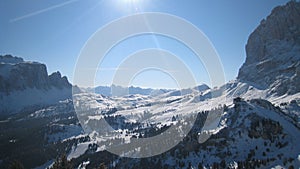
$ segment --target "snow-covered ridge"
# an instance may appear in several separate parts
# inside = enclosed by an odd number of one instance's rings
[[[140,95],[148,95],[155,96],[164,94],[173,91],[173,92],[169,94],[173,95],[178,95],[176,96],[188,94],[193,92],[194,91],[204,91],[210,89],[206,84],[202,84],[197,86],[193,88],[183,89],[179,90],[171,89],[160,89],[144,88],[132,86],[128,87],[124,87],[116,85],[112,84],[114,85],[108,86],[98,86],[94,88],[92,88],[82,89],[88,92],[93,92],[93,90],[96,94],[100,94],[106,96],[122,96],[139,94]]]

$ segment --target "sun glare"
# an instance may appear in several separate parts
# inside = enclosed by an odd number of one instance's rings
[[[142,4],[142,0],[121,0],[117,1],[119,2],[118,6],[124,11],[127,12],[141,12],[141,7],[145,4]]]
[[[121,0],[125,3],[136,3],[140,0]]]
[[[141,4],[141,0],[119,0],[125,5],[132,5],[133,6]]]

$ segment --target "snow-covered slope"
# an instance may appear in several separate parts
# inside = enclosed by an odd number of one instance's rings
[[[178,163],[182,163],[186,166],[198,167],[199,163],[203,166],[207,167],[211,166],[224,164],[228,166],[235,164],[240,167],[270,168],[278,165],[286,167],[293,165],[295,167],[300,166],[300,161],[297,159],[300,154],[300,148],[298,144],[300,137],[300,132],[299,125],[291,120],[287,113],[299,112],[300,100],[294,100],[286,104],[282,103],[279,107],[264,99],[252,99],[247,88],[252,87],[242,83],[232,84],[234,89],[244,90],[244,92],[235,94],[233,89],[228,89],[233,93],[203,100],[195,99],[198,96],[205,95],[205,93],[195,92],[180,96],[165,95],[153,96],[132,95],[120,97],[105,97],[100,95],[88,93],[76,95],[77,101],[81,100],[81,106],[89,109],[83,114],[79,114],[79,119],[85,130],[94,141],[89,140],[88,144],[97,143],[96,153],[100,153],[110,148],[112,142],[117,143],[115,146],[130,144],[133,138],[146,137],[151,137],[153,131],[158,131],[162,130],[166,127],[175,126],[181,129],[185,122],[188,124],[192,121],[185,121],[190,117],[198,113],[208,112],[206,118],[200,120],[196,120],[194,126],[184,140],[177,145],[175,149],[168,152],[150,159],[152,165],[156,165],[158,159],[168,158],[163,160],[161,166],[166,165],[170,167],[180,168]],[[132,161],[120,158],[118,163],[119,167],[131,168],[135,166],[136,161]],[[81,143],[78,149],[71,151],[70,157],[77,157],[76,153],[84,156],[88,148],[83,148],[85,144]],[[110,128],[96,127],[102,120],[106,120],[116,132],[112,135],[109,134]],[[237,95],[244,95],[246,99],[234,98]],[[179,158],[185,152],[185,156]],[[202,125],[203,120],[206,122]]]

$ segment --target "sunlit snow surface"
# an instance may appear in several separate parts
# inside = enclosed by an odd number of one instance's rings
[[[250,127],[252,113],[256,112],[260,117],[280,122],[287,136],[284,140],[289,140],[289,146],[285,147],[272,155],[281,154],[287,155],[292,158],[297,159],[300,151],[299,147],[297,143],[300,142],[299,128],[295,127],[299,124],[299,99],[300,94],[290,95],[286,95],[279,97],[267,94],[268,92],[257,88],[248,84],[236,81],[232,81],[221,87],[202,91],[191,90],[183,95],[179,95],[173,91],[159,95],[154,96],[136,95],[131,95],[119,97],[107,97],[102,95],[90,93],[82,93],[75,95],[74,106],[79,105],[89,111],[77,112],[78,119],[83,130],[76,130],[76,125],[69,128],[74,128],[75,133],[68,135],[63,134],[69,131],[72,133],[72,129],[65,127],[65,131],[60,133],[61,140],[64,141],[84,137],[88,135],[92,139],[73,146],[68,155],[68,159],[77,158],[84,154],[89,150],[89,146],[93,144],[98,144],[96,152],[100,152],[111,148],[112,144],[119,145],[123,145],[130,144],[134,138],[138,138],[145,137],[138,132],[151,128],[158,130],[162,129],[167,126],[173,126],[178,125],[178,135],[182,134],[180,131],[181,125],[188,124],[192,125],[193,123],[184,119],[204,111],[209,111],[209,113],[204,126],[199,133],[199,144],[205,142],[212,135],[216,134],[225,128],[230,127],[235,129],[228,135],[233,138],[240,138],[235,143],[228,141],[229,147],[227,147],[232,153],[237,152],[241,154],[239,158],[232,156],[227,158],[232,160],[234,165],[234,160],[241,160],[246,158],[248,149],[253,149],[257,146],[264,144],[264,139],[249,140],[246,132],[239,137],[236,129]],[[50,116],[63,109],[69,110],[74,105],[70,105],[66,102],[58,106],[49,107],[31,114],[32,117]],[[234,110],[233,99],[239,96],[248,102],[246,103],[244,113],[240,115],[236,121],[232,121]],[[206,162],[210,163],[220,160],[213,152],[218,150],[212,147],[211,153],[203,152],[210,160]],[[269,100],[273,104],[280,107],[283,112],[279,113],[263,101],[259,101],[261,99]],[[102,127],[92,126],[102,120],[107,121],[110,126]],[[191,154],[186,158],[192,161],[198,158],[205,158],[200,154]],[[213,111],[223,106],[227,105],[228,111]],[[53,135],[49,135],[50,140],[57,141],[57,136]],[[133,152],[125,152],[131,154],[137,153],[141,150],[137,147]],[[176,160],[170,157],[166,162],[172,164]],[[263,150],[257,150],[257,154],[262,154]],[[279,160],[271,164],[281,164]],[[263,158],[263,155],[257,155],[258,158]],[[269,167],[274,167],[277,165],[269,165]],[[270,149],[276,149],[276,147],[270,147]],[[249,144],[249,148],[244,146]],[[292,116],[297,117],[296,120]]]
[[[205,142],[212,134],[216,134],[230,123],[227,119],[228,113],[223,111],[216,112],[212,111],[226,105],[232,105],[235,97],[241,97],[245,100],[258,99],[265,99],[270,101],[277,106],[282,105],[282,103],[288,103],[292,100],[299,99],[300,94],[290,95],[285,95],[280,97],[273,95],[269,95],[267,90],[263,90],[254,86],[238,81],[232,81],[218,88],[208,89],[201,92],[193,89],[185,90],[182,95],[175,91],[171,91],[163,94],[154,96],[136,95],[129,95],[120,97],[108,97],[101,95],[90,93],[83,93],[75,95],[74,106],[84,107],[87,111],[83,113],[77,113],[79,119],[84,129],[90,136],[95,141],[104,149],[110,146],[109,140],[120,139],[122,144],[130,143],[132,136],[138,138],[139,134],[131,131],[152,125],[158,128],[175,125],[179,122],[189,123],[193,126],[193,121],[184,121],[184,118],[191,116],[204,111],[210,111],[201,132],[199,134],[199,142]],[[97,121],[103,120],[108,117],[115,117],[116,123],[111,127],[101,127],[100,131],[91,126]],[[282,124],[287,126],[291,130],[289,118],[281,118],[278,114],[270,115],[262,113],[265,118],[276,120],[283,119]],[[288,104],[285,106],[281,106],[285,112],[289,113],[298,117],[299,107]],[[122,123],[134,124],[131,129],[127,129]],[[245,125],[250,125],[250,121],[245,120]],[[292,133],[297,133],[297,129],[293,129]],[[253,107],[258,108],[255,104]],[[294,121],[291,123],[298,123]]]

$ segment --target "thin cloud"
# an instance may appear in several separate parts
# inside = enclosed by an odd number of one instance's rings
[[[47,12],[51,10],[53,10],[57,8],[63,7],[64,6],[75,2],[79,0],[70,0],[65,2],[49,7],[41,10],[40,10],[24,15],[10,20],[11,23],[14,22],[24,19],[34,16],[35,16],[42,13]]]

